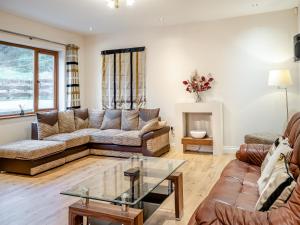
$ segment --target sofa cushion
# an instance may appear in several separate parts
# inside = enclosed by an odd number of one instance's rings
[[[270,148],[270,149],[264,159],[261,165],[261,173],[264,170],[271,156],[277,148],[281,141],[283,141],[283,137],[278,137],[280,138],[277,138],[275,142],[274,142]]]
[[[130,131],[131,130],[136,130],[138,129],[139,115],[139,111],[137,110],[122,110],[121,127],[122,130]]]
[[[274,143],[276,139],[280,136],[279,134],[267,133],[255,133],[253,134],[249,134],[245,135],[244,140],[245,143],[248,144],[265,144],[270,145]]]
[[[113,139],[112,143],[117,145],[134,146],[141,146],[142,142],[142,141],[139,135],[139,131],[137,130],[133,131],[126,131],[121,133],[114,136]]]
[[[233,160],[224,168],[222,172],[221,177],[232,177],[240,181],[241,182],[246,182],[249,184],[251,183],[252,185],[257,186],[257,181],[260,177],[261,174],[260,167],[243,162],[239,160],[235,159],[236,160]]]
[[[265,211],[271,209],[275,209],[281,206],[287,201],[293,190],[296,184],[289,170],[284,157],[282,157],[277,161],[275,166],[273,169],[259,198],[256,205],[256,210]]]
[[[92,109],[94,110],[88,110],[89,116],[89,128],[95,128],[100,129],[102,124],[105,112],[104,110]]]
[[[106,130],[101,130],[97,132],[90,135],[90,141],[91,143],[108,144],[113,144],[113,137],[116,135],[120,134],[126,131],[123,131],[119,129],[110,129]]]
[[[144,126],[140,131],[139,135],[142,136],[145,134],[150,132],[153,131],[161,129],[166,126],[166,121],[158,121],[158,118],[154,118],[156,119],[153,119],[147,122]]]
[[[243,163],[238,160],[232,160],[224,170],[220,178],[211,190],[209,194],[206,198],[201,204],[198,208],[195,213],[196,221],[202,224],[214,224],[211,222],[216,220],[215,206],[217,202],[221,202],[235,207],[249,211],[255,211],[255,206],[257,201],[259,197],[258,187],[256,183],[260,173],[260,168],[258,167],[247,166],[247,163]]]
[[[74,110],[74,114],[75,126],[76,130],[88,128],[89,124],[89,118],[88,109],[86,108],[84,109],[76,109]]]
[[[287,139],[285,139],[281,141],[276,149],[270,157],[264,169],[261,173],[261,177],[259,178],[258,183],[259,192],[262,193],[262,192],[266,185],[272,172],[276,165],[282,154],[285,156],[286,156],[294,150],[291,148],[290,147]]]
[[[214,186],[211,190],[209,194],[206,198],[201,204],[198,208],[196,212],[196,221],[202,224],[213,224],[212,222],[216,220],[215,206],[217,202],[221,202],[235,207],[250,211],[255,211],[255,205],[257,200],[259,196],[258,192],[257,187],[249,186],[232,177],[221,177]]]
[[[45,140],[54,141],[58,141],[65,142],[66,146],[66,148],[70,148],[86,144],[89,142],[90,138],[90,136],[89,135],[85,135],[74,133],[63,133],[59,134],[53,135],[52,136],[45,138]]]
[[[58,114],[58,118],[59,132],[62,133],[69,133],[75,131],[74,110],[68,110],[67,111],[59,112]]]
[[[147,122],[155,118],[158,118],[160,109],[158,108],[156,109],[140,109],[139,112],[139,129],[142,129]]]
[[[73,132],[72,133],[74,134],[86,136],[89,136],[99,131],[99,129],[93,128],[87,128],[83,129],[77,130]]]
[[[115,110],[107,109],[105,112],[103,121],[101,127],[102,130],[113,129],[121,129],[121,110]]]
[[[53,141],[35,140],[22,140],[24,141],[20,141],[0,146],[0,157],[3,158],[17,159],[26,160],[32,160],[45,157],[50,155],[64,151],[66,147],[64,142]]]
[[[58,112],[56,111],[52,111],[50,112],[37,113],[37,117],[38,139],[40,139],[40,140],[46,137],[59,133],[58,120]]]

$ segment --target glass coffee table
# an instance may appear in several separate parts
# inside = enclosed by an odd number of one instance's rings
[[[173,191],[175,195],[175,215],[176,219],[180,220],[183,213],[183,176],[181,172],[175,172],[185,161],[152,157],[137,156],[120,161],[117,165],[101,171],[81,182],[70,189],[62,192],[63,195],[74,196],[82,199],[69,207],[69,225],[77,225],[86,223],[93,224],[132,224],[141,225],[159,206]]]

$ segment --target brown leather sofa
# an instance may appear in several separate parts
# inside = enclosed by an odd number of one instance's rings
[[[290,198],[284,206],[277,209],[265,212],[255,211],[255,205],[259,197],[257,182],[260,176],[260,167],[271,145],[253,144],[242,144],[236,155],[236,159],[230,162],[224,169],[220,178],[214,186],[206,198],[195,211],[189,222],[189,225],[278,225],[300,225],[300,178],[298,178],[300,170],[300,113],[297,113],[291,118],[285,131],[284,136],[289,138],[290,145],[294,149],[290,163],[290,169],[294,177],[297,181],[297,185]]]

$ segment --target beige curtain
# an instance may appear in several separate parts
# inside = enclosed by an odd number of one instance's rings
[[[144,107],[146,103],[146,91],[145,68],[145,47],[139,48],[125,49],[102,51],[102,104],[103,108],[118,109],[135,109],[140,107]]]
[[[80,108],[80,90],[79,80],[78,59],[78,53],[79,47],[71,44],[66,46],[66,103],[67,109],[71,109]]]

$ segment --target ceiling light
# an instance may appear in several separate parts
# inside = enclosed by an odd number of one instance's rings
[[[127,4],[128,6],[132,6],[134,4],[135,0],[127,0]]]
[[[113,0],[107,0],[107,4],[109,8],[115,8],[115,1]]]
[[[106,0],[107,2],[108,7],[113,8],[119,8],[120,4],[121,1],[125,1],[125,0]],[[135,0],[126,0],[126,2],[127,6],[132,6],[135,2]]]

